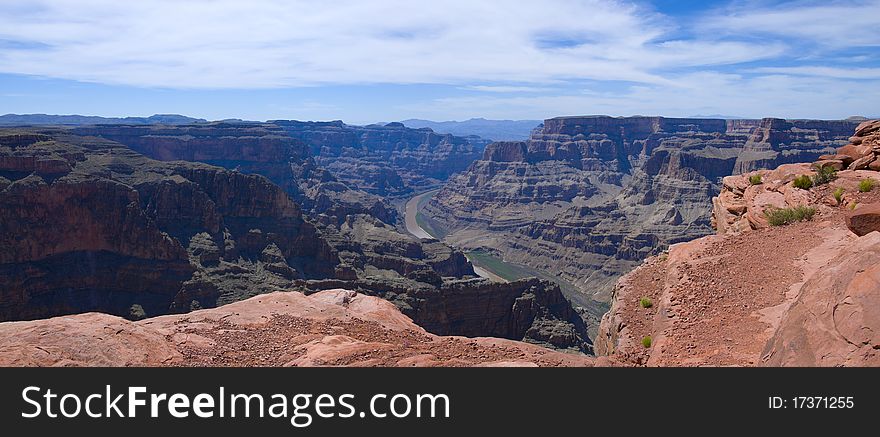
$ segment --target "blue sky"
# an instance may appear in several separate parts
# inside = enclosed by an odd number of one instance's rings
[[[114,0],[3,0],[0,4],[0,113],[43,113],[117,116],[177,113],[206,118],[342,120],[358,124],[414,118],[447,120],[473,117],[527,119],[586,114],[687,116],[697,114],[722,114],[751,117],[828,118],[880,114],[880,0],[846,1],[767,1],[453,0],[444,1],[362,0],[160,0],[129,2]]]

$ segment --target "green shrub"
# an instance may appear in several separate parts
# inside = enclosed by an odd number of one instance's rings
[[[645,336],[642,340],[642,345],[646,348],[650,348],[652,344],[652,337],[650,336]]]
[[[855,210],[858,204],[857,202],[853,202],[848,205],[848,206],[850,210]]]
[[[816,208],[804,206],[797,206],[799,207],[780,209],[776,208],[769,211],[765,211],[765,213],[771,226],[780,226],[802,221],[810,221],[816,212]]]
[[[829,166],[819,168],[817,174],[814,176],[812,181],[814,186],[817,186],[829,183],[837,178],[837,170]]]
[[[146,318],[146,314],[144,309],[143,309],[142,305],[136,303],[132,304],[129,310],[129,319],[137,321]]]
[[[651,299],[647,297],[644,297],[640,299],[640,306],[643,308],[650,308],[654,305]]]
[[[842,202],[842,198],[845,191],[842,187],[838,187],[833,193],[833,196],[839,206]]]
[[[876,184],[874,180],[872,179],[863,179],[859,184],[859,191],[863,193],[865,193],[869,192],[873,190]]]
[[[757,185],[762,184],[762,176],[758,174],[759,175],[753,175],[749,177],[749,181],[751,185]]]
[[[802,175],[794,179],[793,183],[794,187],[805,190],[809,190],[813,185],[813,181],[808,175]]]

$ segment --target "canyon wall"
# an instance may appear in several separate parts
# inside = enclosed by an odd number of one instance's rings
[[[5,131],[0,137],[0,224],[2,237],[0,320],[17,320],[96,310],[134,317],[220,304],[291,284],[293,279],[327,275],[338,262],[330,247],[317,234],[315,227],[305,221],[298,205],[281,189],[262,177],[224,170],[217,167],[179,162],[163,163],[149,159],[115,143],[99,139],[88,140],[60,132],[27,136]]]
[[[277,120],[270,122],[281,127],[287,134],[308,144],[318,164],[325,168],[349,185],[370,193],[386,197],[400,197],[437,187],[452,174],[465,169],[473,161],[478,159],[486,142],[477,137],[459,137],[447,134],[438,134],[429,129],[411,129],[398,122],[385,125],[353,126],[340,122],[306,122]]]

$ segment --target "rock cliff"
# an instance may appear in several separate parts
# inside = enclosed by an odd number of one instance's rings
[[[281,127],[287,134],[308,144],[317,163],[351,186],[384,197],[397,197],[410,195],[415,191],[425,191],[438,186],[452,174],[465,169],[473,161],[479,157],[486,143],[477,137],[459,137],[447,134],[438,134],[427,128],[411,130],[400,123],[390,123],[386,125],[352,126],[340,122],[306,122],[277,120],[272,123]]]
[[[560,278],[580,293],[567,292],[568,297],[587,309],[588,322],[596,325],[618,277],[669,245],[711,234],[712,211],[710,199],[720,192],[722,177],[768,165],[812,160],[846,143],[857,121],[671,119],[659,117],[618,118],[595,116],[548,119],[526,142],[505,142],[488,145],[482,159],[473,163],[466,172],[453,176],[423,211],[433,228],[442,231],[445,241],[465,249],[489,248],[503,254],[505,260],[539,269]]]
[[[72,136],[60,131],[36,135],[5,131],[0,134],[0,223],[1,271],[0,320],[19,320],[94,310],[135,317],[221,304],[291,284],[292,279],[329,275],[338,262],[331,248],[317,234],[315,227],[305,221],[299,207],[279,188],[262,177],[227,171],[217,167],[177,162],[160,164],[113,142]]]
[[[80,136],[105,138],[122,144],[148,157],[162,161],[182,161],[201,162],[245,173],[262,175],[281,187],[310,214],[325,214],[342,219],[349,214],[367,214],[391,224],[397,221],[397,211],[380,198],[352,188],[342,183],[315,162],[308,144],[290,137],[276,125],[261,123],[231,123],[217,122],[194,125],[171,126],[159,125],[105,125],[78,127],[68,132]]]

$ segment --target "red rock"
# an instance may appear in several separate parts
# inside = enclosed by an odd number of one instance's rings
[[[114,316],[92,313],[33,321],[0,323],[0,366],[320,366],[324,365],[395,366],[592,366],[595,359],[587,356],[558,352],[522,342],[491,338],[471,338],[433,335],[418,326],[388,301],[344,290],[328,290],[308,296],[294,292],[271,293],[217,308],[132,322]]]
[[[842,147],[838,150],[838,155],[845,155],[850,157],[854,161],[864,157],[870,154],[872,154],[872,150],[870,146],[854,145],[850,144]]]
[[[844,161],[835,159],[828,159],[822,160],[817,161],[812,165],[818,169],[829,167],[839,171],[845,168]]]
[[[863,137],[871,133],[875,132],[880,131],[880,120],[871,120],[862,123],[857,126],[855,133],[855,137]]]
[[[871,232],[880,231],[880,204],[871,204],[869,205],[861,205],[856,210],[847,212],[846,217],[846,223],[848,228],[856,234],[860,236],[864,236]]]
[[[843,162],[845,166],[851,163],[854,159],[848,155],[838,154],[831,155],[823,155],[819,157],[819,161],[832,160],[839,160]]]
[[[880,366],[880,234],[872,233],[844,246],[839,254],[826,264],[804,284],[796,302],[792,305],[765,349],[766,366]]]
[[[871,153],[860,158],[855,160],[852,164],[849,165],[848,170],[861,170],[867,168],[870,163],[874,162],[875,158],[876,158],[872,151]]]

